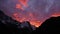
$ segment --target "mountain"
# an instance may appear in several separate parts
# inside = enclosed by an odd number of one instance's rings
[[[56,17],[52,17],[48,19],[43,23],[42,24],[41,26],[31,33],[35,34],[33,33],[45,34],[50,34],[59,33],[60,34],[60,16]]]
[[[22,34],[20,33],[24,34],[22,33],[29,34],[36,34],[34,33],[43,34],[50,34],[54,33],[52,34],[56,33],[60,33],[60,17],[52,17],[48,19],[44,22],[42,24],[39,28],[36,29],[34,26],[30,25],[31,24],[27,21],[21,22],[21,23],[15,20],[14,20],[10,17],[6,15],[1,11],[0,12],[0,34],[2,33],[3,34]],[[33,27],[34,27],[34,28],[33,29]],[[35,29],[37,30],[34,30]]]
[[[13,34],[22,33],[27,33],[33,31],[33,26],[31,25],[30,24],[28,21],[21,22],[21,23],[15,20],[14,20],[10,17],[6,15],[1,11],[0,12],[0,32],[1,30],[0,34],[1,32],[4,33],[8,33],[9,34],[9,33]]]

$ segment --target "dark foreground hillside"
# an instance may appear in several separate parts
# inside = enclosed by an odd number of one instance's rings
[[[0,12],[0,34],[24,34],[22,33],[27,34],[35,34],[36,33],[41,34],[45,33],[43,34],[48,34],[52,33],[50,34],[55,33],[59,33],[60,31],[60,17],[52,17],[46,20],[40,27],[33,31],[32,27],[31,26],[27,20],[26,23],[26,24],[30,27],[23,27],[22,29],[21,24],[22,23],[17,22],[17,21],[12,19],[11,17],[7,16],[1,11]],[[29,24],[27,24],[27,23],[28,23]]]
[[[36,28],[38,29],[32,32],[32,33],[36,33],[43,34],[50,34],[59,33],[60,34],[60,17],[52,17],[48,19],[38,28]]]

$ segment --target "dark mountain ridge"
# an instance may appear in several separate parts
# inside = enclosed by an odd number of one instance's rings
[[[52,33],[59,33],[60,32],[60,16],[59,17],[52,17],[48,19],[45,22],[42,23],[42,25],[38,28],[36,30],[33,30],[30,24],[28,21],[25,21],[25,23],[23,22],[23,24],[20,23],[20,22],[17,22],[16,20],[14,20],[12,18],[4,14],[2,11],[0,11],[0,33],[5,34],[6,33],[6,34],[22,34],[25,33],[25,34],[35,34],[35,33],[38,33],[38,34],[50,34],[51,33],[52,34]],[[24,24],[26,24],[26,26]],[[23,26],[22,26],[23,25]],[[21,26],[22,26],[22,27]]]

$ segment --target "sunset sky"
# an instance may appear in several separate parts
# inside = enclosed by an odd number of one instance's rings
[[[1,10],[7,15],[20,22],[27,21],[29,21],[31,25],[33,25],[37,27],[38,27],[47,19],[53,16],[58,17],[56,16],[60,16],[60,0],[0,0],[0,10]]]

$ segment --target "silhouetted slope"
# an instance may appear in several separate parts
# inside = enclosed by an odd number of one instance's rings
[[[1,10],[0,12],[0,34],[16,34],[22,32],[20,31],[22,30],[18,29],[17,25],[18,26],[17,24],[21,24],[19,23],[11,18],[11,17],[6,16]]]
[[[1,11],[0,12],[0,34],[2,33],[3,34],[24,34],[22,33],[29,34],[35,34],[33,33],[44,34],[42,33],[47,34],[60,32],[60,17],[52,17],[46,20],[40,27],[33,31],[33,30],[29,22],[27,20],[24,24],[24,21],[22,24],[18,22],[17,21],[12,19],[11,17],[7,16]],[[23,26],[23,27],[20,26],[24,25]]]
[[[37,33],[42,34],[45,33],[43,34],[48,34],[52,33],[50,34],[56,33],[60,33],[60,17],[52,17],[48,19],[38,28],[38,29],[32,32],[33,33]]]
[[[33,29],[31,26],[31,25],[28,21],[24,21],[21,25],[22,25],[22,28],[26,28],[30,31],[34,30]]]
[[[1,22],[0,23],[0,34],[17,34],[18,33],[18,29],[16,25],[12,24],[10,24],[6,25]]]
[[[33,30],[29,22],[28,21],[21,23],[16,21],[16,20],[13,20],[12,18],[6,15],[2,11],[0,11],[0,34],[2,33],[3,34],[4,33],[4,34],[20,34],[20,33],[28,33],[31,32]],[[24,27],[23,28],[21,27],[23,25]],[[25,23],[27,26],[24,25]],[[28,26],[28,27],[27,27]]]

